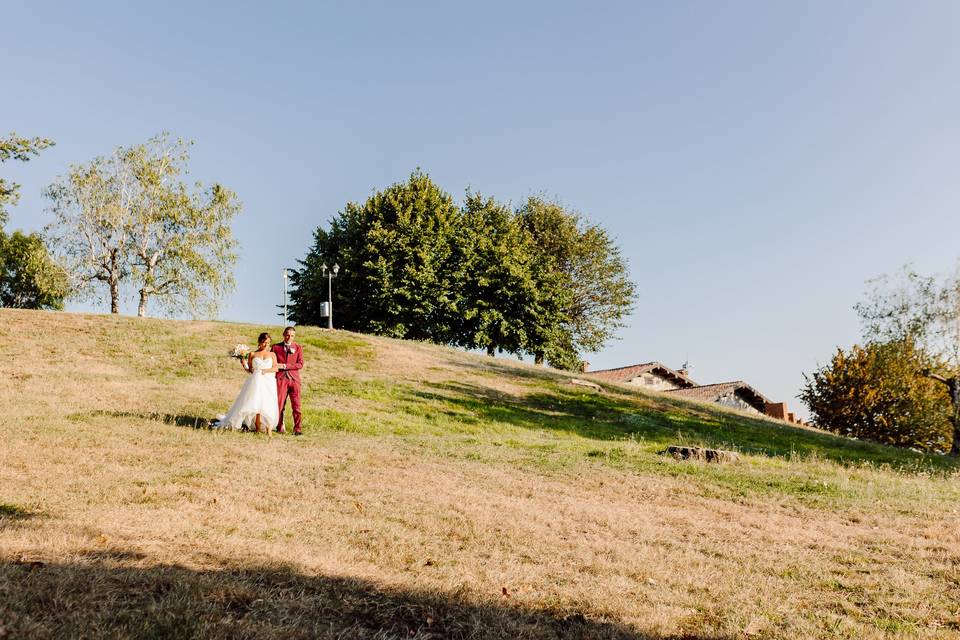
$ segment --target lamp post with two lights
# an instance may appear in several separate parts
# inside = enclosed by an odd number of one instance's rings
[[[329,271],[325,263],[321,264],[322,274],[327,276],[328,280],[328,291],[327,314],[328,321],[327,328],[329,329],[333,329],[333,316],[332,293],[332,279],[337,276],[340,268],[339,265],[335,263]]]

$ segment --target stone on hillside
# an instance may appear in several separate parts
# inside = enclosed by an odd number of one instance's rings
[[[741,456],[736,452],[698,447],[671,445],[662,453],[670,455],[679,460],[704,460],[708,462],[738,462]]]
[[[603,388],[599,384],[592,382],[580,379],[571,379],[569,383],[576,385],[587,387],[599,392],[603,392]]]

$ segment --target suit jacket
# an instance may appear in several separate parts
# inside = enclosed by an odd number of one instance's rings
[[[297,384],[301,383],[300,374],[300,370],[304,365],[302,349],[298,343],[291,343],[289,350],[283,342],[272,345],[271,350],[276,355],[278,363],[286,366],[280,370],[276,374],[278,378],[284,378]]]

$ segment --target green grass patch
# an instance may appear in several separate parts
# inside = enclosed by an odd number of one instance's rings
[[[19,505],[8,503],[0,503],[0,518],[16,520],[24,520],[38,515],[30,509]]]
[[[374,358],[375,352],[373,346],[366,341],[354,334],[335,332],[327,332],[316,335],[298,336],[297,341],[302,344],[318,349],[322,354],[339,358],[349,358],[357,365],[370,362]]]

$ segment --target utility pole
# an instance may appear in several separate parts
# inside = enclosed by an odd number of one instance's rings
[[[288,276],[288,271],[285,267],[282,272],[283,282],[283,311],[284,325],[285,327],[289,325],[288,316],[287,292]]]

